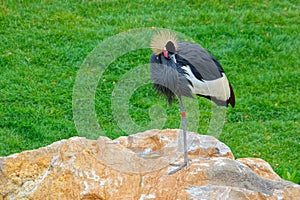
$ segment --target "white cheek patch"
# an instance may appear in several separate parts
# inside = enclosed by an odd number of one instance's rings
[[[185,66],[181,67],[186,71],[185,77],[192,83],[192,87],[191,85],[189,86],[192,92],[192,93],[207,96],[211,96],[215,97],[219,100],[225,101],[229,99],[230,95],[230,91],[228,79],[224,73],[222,73],[222,77],[219,78],[214,80],[208,80],[210,81],[205,80],[201,81],[196,78],[192,72],[189,66]]]

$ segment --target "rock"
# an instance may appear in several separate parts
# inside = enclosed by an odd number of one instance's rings
[[[246,165],[254,172],[259,176],[264,178],[267,179],[277,181],[282,181],[282,179],[276,174],[268,163],[263,160],[259,158],[240,158],[236,160]]]
[[[154,199],[234,199],[300,199],[300,186],[284,180],[275,174],[270,165],[261,159],[247,158],[235,160],[231,151],[226,145],[211,136],[188,133],[189,156],[191,162],[188,170],[183,169],[172,175],[167,175],[173,168],[169,163],[179,163],[183,161],[181,140],[180,130],[152,130],[124,137],[113,140],[100,136],[98,140],[91,140],[81,137],[74,137],[67,140],[62,140],[45,147],[36,150],[26,151],[6,157],[0,157],[0,199],[97,199],[137,199],[141,200]]]

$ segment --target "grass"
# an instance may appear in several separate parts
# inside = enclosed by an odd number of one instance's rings
[[[227,144],[237,157],[259,157],[265,159],[281,177],[299,183],[300,179],[299,83],[300,71],[300,38],[299,23],[300,5],[298,1],[162,1],[135,1],[61,1],[47,0],[39,1],[5,0],[0,2],[0,120],[0,155],[5,156],[14,153],[47,145],[58,140],[78,135],[73,119],[72,104],[72,95],[77,73],[89,53],[106,39],[117,34],[134,28],[153,27],[167,28],[184,34],[208,49],[222,64],[235,90],[237,103],[234,109],[229,108],[222,134],[219,139]],[[95,99],[97,118],[104,131],[112,138],[125,134],[114,119],[111,107],[111,95],[115,86],[123,75],[138,66],[149,62],[151,50],[145,49],[131,52],[122,56],[110,65],[99,80]],[[159,105],[165,109],[167,118],[164,128],[179,128],[178,104],[168,107],[165,100],[156,96],[150,84],[135,89],[130,101],[129,112],[134,122],[141,126],[146,126],[152,120],[148,113],[152,105]],[[200,118],[197,132],[206,134],[208,128],[211,104],[204,99],[198,99]]]

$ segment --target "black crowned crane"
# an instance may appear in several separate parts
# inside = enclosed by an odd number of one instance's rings
[[[176,96],[180,106],[181,117],[182,121],[183,137],[184,163],[179,165],[171,164],[179,167],[168,174],[172,174],[178,171],[184,167],[188,167],[187,141],[187,137],[186,133],[187,129],[187,118],[182,100],[182,96],[193,98],[193,94],[206,98],[221,106],[228,106],[230,103],[233,108],[235,105],[235,99],[233,90],[228,80],[222,67],[218,61],[203,48],[198,45],[185,42],[177,42],[176,36],[168,31],[162,31],[153,37],[151,44],[151,48],[153,52],[150,61],[152,75],[151,76],[154,82],[154,88],[166,97],[170,105]]]

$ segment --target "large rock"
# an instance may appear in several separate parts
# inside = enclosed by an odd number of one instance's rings
[[[167,174],[174,168],[168,164],[173,163],[179,163],[183,161],[180,140],[180,130],[152,130],[125,137],[121,137],[115,140],[111,140],[105,137],[101,137],[97,140],[91,140],[81,137],[76,137],[56,142],[46,147],[9,156],[0,158],[0,199],[114,199],[137,199],[141,200],[152,199],[234,199],[300,199],[300,187],[290,182],[282,180],[272,169],[269,164],[260,159],[247,158],[235,160],[232,153],[228,147],[213,137],[194,133],[188,133],[189,152],[190,164],[189,169],[183,169],[172,175]]]

